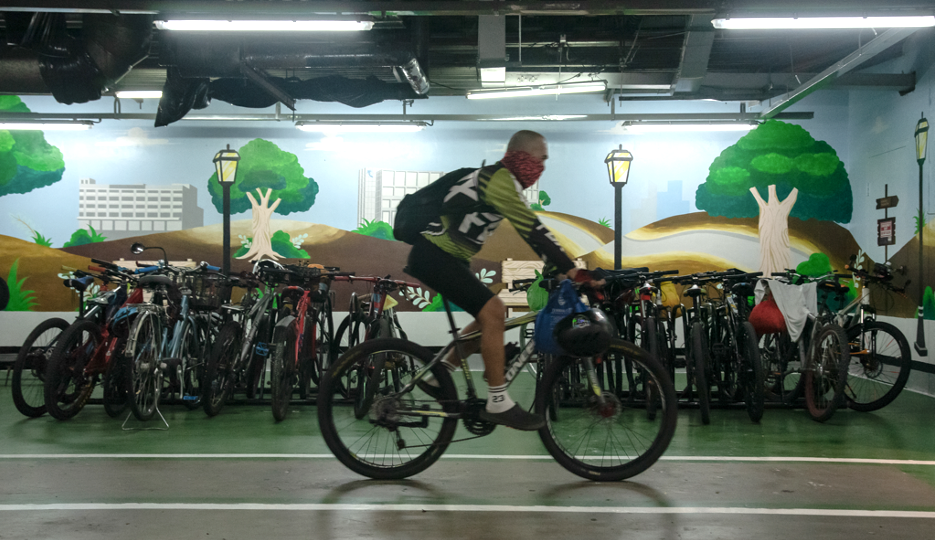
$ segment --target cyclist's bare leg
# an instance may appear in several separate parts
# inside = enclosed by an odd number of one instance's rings
[[[480,347],[485,367],[485,372],[488,386],[495,387],[501,386],[505,383],[504,372],[505,357],[504,346],[505,318],[505,306],[499,298],[495,296],[488,301],[477,315],[476,322],[479,326],[482,333],[480,341]]]

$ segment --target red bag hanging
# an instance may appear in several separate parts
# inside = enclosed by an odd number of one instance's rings
[[[784,318],[774,299],[771,295],[769,298],[763,301],[754,307],[751,312],[748,320],[753,326],[759,336],[767,334],[786,332],[787,329]]]

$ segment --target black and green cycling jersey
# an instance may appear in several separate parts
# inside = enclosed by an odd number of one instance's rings
[[[444,251],[466,261],[476,254],[504,218],[508,219],[519,234],[543,260],[546,264],[563,273],[573,268],[574,264],[552,234],[539,220],[529,206],[523,195],[521,186],[510,172],[499,162],[476,170],[457,181],[445,194],[441,203],[440,218],[432,221],[422,233],[423,237]]]

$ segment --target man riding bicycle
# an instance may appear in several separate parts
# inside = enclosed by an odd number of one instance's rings
[[[480,415],[484,420],[521,430],[536,430],[544,426],[544,420],[520,407],[508,395],[504,377],[505,365],[504,333],[505,307],[502,301],[476,277],[469,267],[469,262],[505,217],[520,235],[546,263],[549,268],[573,279],[579,271],[551,233],[538,219],[523,196],[523,190],[533,185],[544,171],[548,152],[546,139],[540,133],[524,130],[513,134],[503,158],[495,164],[472,170],[462,169],[448,174],[404,200],[398,207],[394,234],[413,245],[405,271],[472,315],[476,320],[465,328],[464,332],[481,331],[480,351],[483,358],[488,389],[486,408]],[[451,371],[457,369],[454,351],[443,363]],[[465,355],[477,352],[477,341],[463,347]],[[420,382],[420,388],[431,394],[433,379]],[[410,227],[415,234],[400,234],[402,227]],[[419,212],[431,218],[420,219]]]

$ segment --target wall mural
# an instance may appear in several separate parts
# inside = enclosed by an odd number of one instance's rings
[[[866,264],[872,263],[846,228],[854,209],[850,180],[843,162],[829,143],[814,139],[803,126],[770,120],[728,146],[696,178],[658,179],[637,212],[650,212],[654,221],[623,236],[623,264],[689,272],[732,268],[769,273],[797,266],[800,271],[814,274],[841,268],[854,253]],[[236,182],[231,188],[231,212],[235,215],[250,211],[251,219],[231,221],[231,238],[235,248],[232,271],[250,270],[253,261],[266,257],[286,262],[301,259],[356,272],[402,279],[409,246],[393,239],[391,221],[403,186],[412,189],[443,174],[434,167],[413,165],[413,170],[348,163],[346,182],[323,184],[313,162],[282,148],[283,142],[255,138],[236,148],[241,156]],[[0,293],[8,293],[6,310],[71,311],[77,309],[77,295],[61,285],[68,272],[60,267],[84,268],[92,257],[110,260],[133,260],[129,247],[134,241],[165,248],[171,261],[204,260],[217,264],[221,257],[221,225],[205,223],[205,212],[198,203],[198,191],[207,190],[213,210],[222,212],[222,189],[215,175],[165,185],[108,183],[78,171],[78,229],[70,238],[55,241],[42,234],[43,215],[10,216],[30,231],[31,242],[0,234]],[[61,181],[65,167],[63,153],[46,141],[42,132],[0,132],[0,195],[21,194]],[[543,189],[527,194],[532,207],[570,254],[592,267],[613,267],[612,218],[595,214],[592,219],[551,210],[563,205]],[[501,291],[505,261],[515,266],[538,258],[506,222],[472,262],[472,270],[492,288]],[[354,191],[358,204],[357,227],[350,230],[315,221],[316,208],[333,203],[336,189]],[[400,292],[400,310],[440,310],[439,297],[425,287]],[[914,317],[915,301],[898,300],[888,312],[903,317]],[[28,111],[17,97],[0,96],[0,110]],[[910,241],[893,258],[894,262],[918,253]],[[926,290],[926,316],[935,318],[935,295]],[[209,165],[213,152],[192,149],[199,161]],[[155,164],[172,150],[155,148]],[[682,195],[683,188],[696,191],[693,202]],[[338,290],[339,308],[351,292]],[[381,182],[368,186],[378,170]]]

